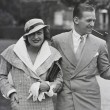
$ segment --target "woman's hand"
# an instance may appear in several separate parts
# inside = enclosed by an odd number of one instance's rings
[[[41,81],[40,86],[40,91],[45,92],[49,91],[50,87],[47,83],[46,81]]]
[[[34,102],[37,101],[37,100],[39,93],[40,82],[35,82],[37,83],[33,83],[30,88],[29,91],[29,96],[27,98],[28,100],[31,96],[32,97]]]
[[[17,93],[13,92],[15,93],[10,94],[10,97],[11,101],[19,103],[19,99],[18,98]]]
[[[12,110],[19,110],[19,100],[17,94],[18,93],[12,93],[10,96],[11,102],[11,106]]]

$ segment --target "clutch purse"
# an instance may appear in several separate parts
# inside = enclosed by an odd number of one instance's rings
[[[60,68],[58,62],[54,62],[52,66],[49,70],[46,77],[46,81],[53,82],[56,78],[60,70]]]

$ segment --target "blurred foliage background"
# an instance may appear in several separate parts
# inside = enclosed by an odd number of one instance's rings
[[[18,39],[24,32],[23,28],[26,21],[32,18],[38,17],[36,18],[42,18],[45,22],[45,23],[50,25],[51,31],[51,36],[52,36],[66,30],[71,29],[72,25],[72,12],[74,8],[75,5],[79,2],[83,2],[87,1],[92,4],[95,5],[96,9],[97,21],[95,27],[96,30],[104,32],[106,31],[109,32],[110,23],[109,18],[110,20],[110,1],[108,0],[0,0],[0,32],[1,34],[0,38],[7,39]]]

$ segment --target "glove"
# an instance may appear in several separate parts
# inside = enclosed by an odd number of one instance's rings
[[[45,92],[41,92],[38,97],[38,100],[41,102],[44,98],[45,100]]]
[[[52,97],[54,95],[53,88],[54,88],[54,85],[52,85],[50,86],[50,83],[48,81],[45,81],[46,82],[41,85],[42,89],[43,92],[40,93],[38,97],[38,99],[39,101],[42,101],[43,99],[45,99],[45,94],[47,94],[49,97]],[[49,88],[48,86],[50,86]],[[46,91],[45,93],[44,91]],[[46,83],[48,83],[46,84]],[[48,90],[48,89],[50,89]],[[48,85],[47,85],[48,84]],[[48,92],[47,92],[48,91]]]
[[[50,88],[49,92],[45,93],[50,97],[52,97],[54,94],[53,90],[55,87],[55,85],[51,85]]]
[[[40,82],[36,82],[38,83],[33,83],[30,88],[29,91],[29,96],[27,98],[28,100],[31,96],[32,97],[34,102],[37,101],[37,100],[39,93]]]

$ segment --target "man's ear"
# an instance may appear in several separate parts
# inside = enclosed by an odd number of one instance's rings
[[[78,17],[74,17],[73,20],[75,24],[78,24],[79,22],[79,18]]]

